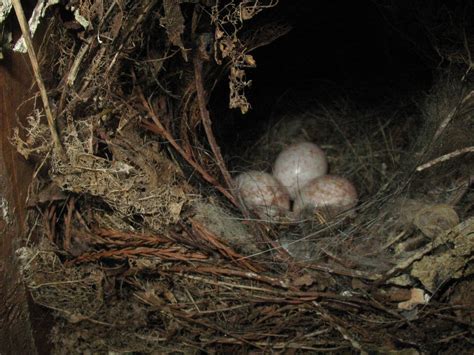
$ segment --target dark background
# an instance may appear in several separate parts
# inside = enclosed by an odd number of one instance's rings
[[[225,77],[213,93],[210,104],[216,136],[225,153],[235,154],[235,146],[243,142],[256,140],[262,133],[271,118],[293,105],[297,105],[300,109],[305,105],[311,106],[318,102],[327,104],[343,97],[351,100],[361,106],[375,106],[387,101],[408,100],[428,89],[432,84],[435,69],[443,66],[444,62],[433,47],[433,41],[427,28],[439,29],[448,12],[463,6],[463,2],[453,1],[448,3],[451,7],[447,8],[443,2],[432,1],[426,9],[410,2],[399,1],[396,8],[389,2],[364,0],[350,1],[281,0],[278,6],[273,9],[264,11],[251,21],[253,26],[277,20],[289,23],[293,28],[290,33],[267,46],[259,48],[252,53],[257,63],[257,68],[247,70],[247,76],[254,82],[246,94],[253,108],[247,115],[241,115],[239,110],[228,110],[228,83]]]

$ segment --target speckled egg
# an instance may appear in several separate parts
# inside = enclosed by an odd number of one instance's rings
[[[296,197],[298,190],[302,188],[310,181],[315,178],[325,175],[328,169],[328,164],[325,154],[322,149],[315,144],[308,142],[292,144],[280,153],[275,162],[273,170],[273,174],[280,183],[286,187],[292,199]]]
[[[286,189],[270,174],[258,171],[249,171],[239,175],[234,179],[237,195],[245,207],[252,211],[261,218],[268,221],[276,220],[279,216],[283,216],[287,214],[290,208],[290,198]]]
[[[345,178],[333,175],[326,175],[312,180],[303,187],[298,193],[295,199],[293,210],[296,216],[306,208],[320,209],[332,216],[352,208],[357,204],[358,200],[357,192],[353,184]]]

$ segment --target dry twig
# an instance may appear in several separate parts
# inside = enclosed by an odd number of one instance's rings
[[[219,168],[228,188],[232,189],[233,185],[232,180],[223,158],[219,147],[215,139],[212,129],[212,123],[210,117],[209,112],[206,107],[206,98],[202,75],[202,63],[200,59],[196,56],[194,60],[194,70],[196,86],[196,90],[199,107],[201,115],[201,119],[204,127],[209,144],[217,162]]]
[[[474,151],[474,146],[470,146],[472,147],[468,147],[461,149],[459,149],[450,153],[441,156],[417,167],[416,170],[418,172],[422,171],[442,162],[452,159],[460,155],[467,153],[473,153]]]
[[[470,99],[474,98],[474,91],[470,91],[459,103],[448,115],[442,122],[439,127],[434,136],[433,141],[436,141],[441,135],[449,124],[457,114],[462,106],[467,103]]]
[[[154,124],[147,122],[144,123],[144,126],[148,129],[160,135],[169,142],[172,146],[192,167],[198,171],[205,181],[215,186],[217,190],[221,192],[227,199],[237,206],[237,202],[233,196],[228,190],[221,186],[217,180],[209,174],[206,170],[193,160],[190,154],[186,153],[176,141],[173,137],[165,128],[161,123],[156,114],[151,106],[147,101],[140,90],[139,95],[143,105],[152,119]]]
[[[207,260],[208,256],[198,252],[194,252],[184,251],[180,248],[173,247],[165,249],[162,249],[143,247],[138,248],[134,247],[132,248],[127,248],[116,250],[111,250],[84,254],[66,263],[67,264],[76,264],[88,262],[92,262],[104,259],[125,259],[130,257],[145,256],[154,256],[166,260],[195,261]]]
[[[54,118],[51,110],[47,93],[41,74],[37,57],[33,45],[29,30],[29,27],[20,0],[13,0],[12,2],[26,45],[36,82],[38,86],[43,103],[49,127],[56,152],[62,157],[64,156],[64,152],[61,143],[56,127]]]

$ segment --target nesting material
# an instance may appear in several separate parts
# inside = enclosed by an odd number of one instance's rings
[[[90,264],[74,268],[67,267],[60,261],[54,246],[44,239],[36,248],[23,247],[17,250],[16,254],[20,262],[23,279],[30,291],[30,295],[36,303],[57,310],[71,322],[77,322],[96,315],[99,309],[104,306],[104,299],[102,298],[105,276],[104,272]]]
[[[69,160],[67,165],[60,161],[55,161],[53,180],[62,190],[77,193],[85,193],[102,198],[125,218],[138,214],[142,216],[147,225],[157,230],[162,229],[167,225],[178,221],[184,205],[190,199],[187,193],[190,189],[186,185],[178,168],[168,160],[160,150],[159,145],[154,141],[145,142],[138,137],[136,133],[128,131],[109,139],[110,150],[114,160],[103,158],[91,153],[92,151],[87,144],[93,138],[87,133],[88,128],[84,122],[70,123],[67,128],[69,134],[68,139],[65,143],[65,150]],[[84,143],[79,137],[84,137],[88,140]]]
[[[193,220],[201,224],[221,240],[237,250],[249,255],[258,253],[259,251],[255,243],[255,238],[248,229],[248,227],[223,208],[218,205],[216,201],[204,202],[206,201],[198,201],[194,204],[195,214]]]

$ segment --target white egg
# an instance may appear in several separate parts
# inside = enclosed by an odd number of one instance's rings
[[[325,154],[322,149],[315,144],[308,142],[303,142],[291,145],[280,153],[275,162],[273,170],[273,174],[282,185],[285,186],[290,194],[291,198],[295,198],[298,190],[305,186],[308,182],[315,178],[325,175],[328,169],[328,164]]]
[[[280,216],[286,215],[290,207],[290,199],[287,190],[271,175],[267,173],[258,171],[249,171],[239,175],[234,179],[237,195],[246,208],[252,211],[258,216],[263,219],[272,221],[276,219]]]
[[[338,176],[330,175],[326,175],[321,177],[314,179],[305,185],[298,193],[295,200],[293,208],[295,215],[299,214],[306,208],[320,209],[332,216],[352,208],[357,204],[358,200],[357,192],[353,184],[345,178]]]

